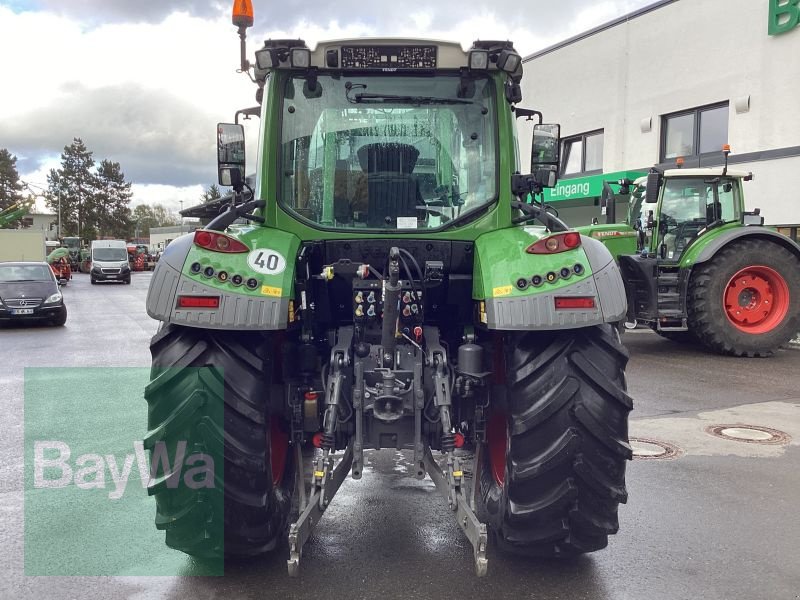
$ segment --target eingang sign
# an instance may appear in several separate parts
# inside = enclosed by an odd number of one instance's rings
[[[769,4],[769,12],[768,31],[769,35],[778,35],[793,30],[800,22],[800,7],[798,6],[800,0],[768,0]]]

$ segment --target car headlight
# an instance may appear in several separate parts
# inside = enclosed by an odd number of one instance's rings
[[[45,304],[51,304],[56,303],[61,301],[63,297],[61,293],[62,292],[56,292],[49,297],[45,300]]]

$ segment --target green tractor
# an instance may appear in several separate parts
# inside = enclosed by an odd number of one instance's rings
[[[146,443],[155,464],[148,489],[157,503],[156,523],[171,547],[199,557],[248,557],[275,549],[288,533],[289,574],[298,574],[303,546],[347,475],[362,478],[365,450],[405,450],[412,458],[409,476],[420,479],[430,476],[472,544],[477,575],[486,574],[488,540],[503,550],[533,557],[571,557],[603,548],[618,529],[618,504],[626,501],[625,470],[629,459],[628,414],[633,405],[625,384],[626,353],[615,324],[626,317],[626,297],[618,266],[602,243],[574,232],[541,205],[541,190],[555,184],[559,126],[541,124],[541,114],[520,107],[521,58],[509,42],[476,42],[466,53],[458,44],[404,39],[325,42],[310,50],[302,40],[269,40],[257,52],[254,66],[245,59],[245,31],[253,17],[234,13],[242,44],[242,67],[258,85],[260,139],[253,190],[244,178],[245,140],[241,125],[218,125],[219,182],[234,189],[228,209],[202,229],[172,241],[158,262],[147,297],[147,313],[162,324],[151,342],[152,378],[145,393],[150,410]],[[535,121],[531,175],[519,175],[515,129],[518,117]]]
[[[71,269],[75,272],[82,271],[81,266],[82,262],[81,243],[81,238],[77,237],[64,237],[62,240],[63,247],[67,248],[69,252],[69,260]]]
[[[719,353],[740,356],[769,356],[800,331],[800,247],[790,239],[765,226],[759,208],[749,213],[745,209],[743,183],[752,179],[752,173],[727,169],[729,149],[726,145],[724,166],[715,168],[653,170],[645,177],[632,181],[605,182],[601,204],[606,212],[608,224],[577,228],[585,235],[602,240],[619,261],[628,296],[627,325],[645,324],[664,337],[681,342],[698,342]],[[631,196],[626,225],[614,224],[615,195]],[[616,195],[611,185],[619,187]]]

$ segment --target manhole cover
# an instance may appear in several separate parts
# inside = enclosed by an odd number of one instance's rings
[[[682,451],[675,445],[662,441],[644,438],[630,438],[629,440],[633,453],[634,460],[651,460],[675,458],[681,455]]]
[[[782,445],[790,442],[791,438],[787,433],[774,429],[760,426],[740,424],[728,424],[726,425],[717,425],[706,427],[705,432],[713,436],[728,440],[747,443],[773,445]]]

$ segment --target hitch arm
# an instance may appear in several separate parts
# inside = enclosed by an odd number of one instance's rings
[[[326,470],[326,476],[325,486],[316,484],[304,510],[296,522],[290,526],[288,538],[290,555],[287,562],[288,574],[293,577],[299,574],[300,561],[303,547],[310,536],[313,529],[319,522],[325,510],[345,479],[353,461],[353,449],[351,443],[346,450],[342,458],[335,468]]]
[[[463,478],[460,470],[455,472],[456,477],[450,479],[441,469],[428,448],[425,453],[424,460],[427,471],[440,493],[449,499],[455,490],[456,507],[450,507],[455,510],[457,523],[469,540],[473,547],[475,571],[478,577],[484,577],[488,571],[488,559],[486,554],[488,542],[487,526],[479,521],[462,489],[461,482]]]

